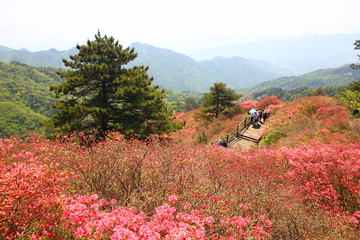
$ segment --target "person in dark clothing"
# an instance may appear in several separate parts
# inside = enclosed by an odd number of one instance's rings
[[[266,120],[269,116],[269,112],[268,108],[266,108],[263,113],[263,122],[265,123]]]
[[[224,139],[220,144],[221,146],[226,147],[227,147],[227,143]]]
[[[261,121],[263,116],[263,112],[261,111],[258,112],[259,116],[259,121]]]

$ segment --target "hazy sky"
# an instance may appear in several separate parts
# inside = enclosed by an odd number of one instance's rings
[[[125,46],[135,42],[147,43],[159,47],[169,48],[179,52],[200,49],[233,42],[244,42],[254,40],[293,37],[315,34],[351,33],[360,32],[359,14],[360,10],[360,0],[215,0],[96,0],[0,0],[0,45],[17,49],[26,48],[32,51],[45,50],[53,47],[59,50],[65,50],[83,43],[88,39],[92,40],[98,29],[104,35],[112,36]]]

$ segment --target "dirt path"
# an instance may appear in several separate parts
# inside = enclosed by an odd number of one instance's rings
[[[243,135],[257,139],[258,139],[262,136],[263,130],[263,125],[261,121],[259,125],[259,126],[250,125],[243,134]],[[232,149],[243,150],[248,150],[253,146],[257,144],[253,142],[247,140],[241,139],[231,147]]]

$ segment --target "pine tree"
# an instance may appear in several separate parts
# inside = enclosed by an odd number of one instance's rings
[[[79,51],[77,55],[70,56],[70,60],[63,60],[64,65],[70,69],[65,72],[57,73],[66,80],[57,86],[53,86],[49,89],[55,93],[57,98],[62,97],[62,100],[52,106],[60,111],[51,117],[45,124],[48,128],[54,127],[57,131],[66,133],[77,131],[81,131],[87,134],[96,130],[101,138],[110,130],[116,130],[127,136],[134,134],[140,137],[145,137],[151,134],[160,134],[171,130],[172,125],[163,102],[164,92],[159,90],[157,86],[151,86],[153,79],[147,75],[148,67],[136,66],[128,69],[124,66],[137,57],[134,48],[124,48],[113,37],[101,36],[99,30],[94,41],[88,40],[86,45],[76,46]]]
[[[212,113],[215,118],[216,118],[222,113],[226,110],[226,108],[234,106],[234,101],[238,100],[242,95],[238,94],[236,94],[234,90],[229,88],[226,88],[226,84],[219,82],[221,83],[216,83],[211,87],[210,88],[210,92],[208,93],[204,93],[202,107],[203,105],[203,112],[208,113]]]

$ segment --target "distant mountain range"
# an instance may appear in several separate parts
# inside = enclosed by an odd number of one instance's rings
[[[155,77],[154,84],[155,84],[178,91],[190,90],[202,92],[207,92],[213,83],[218,82],[223,82],[232,88],[250,86],[254,84],[276,78],[284,75],[285,70],[276,67],[261,61],[254,61],[238,57],[227,58],[217,57],[210,60],[198,62],[185,55],[177,53],[171,50],[159,48],[147,44],[135,43],[130,46],[134,47],[136,52],[138,53],[138,57],[130,65],[144,65],[150,67],[148,71],[149,75]]]
[[[360,34],[347,35],[343,34],[336,35],[316,35],[299,38],[278,41],[256,42],[245,44],[235,44],[218,47],[192,53],[191,56],[202,56],[203,58],[217,55],[223,57],[214,57],[209,60],[196,61],[188,56],[171,50],[140,43],[134,43],[129,47],[134,47],[139,56],[128,66],[139,65],[149,66],[148,74],[154,77],[154,84],[177,91],[185,91],[190,90],[200,92],[207,92],[214,82],[224,82],[231,88],[243,88],[281,77],[307,73],[322,68],[338,67],[347,64],[353,63],[358,61],[357,53],[354,49],[353,43],[360,38]],[[59,51],[52,49],[46,51],[32,52],[25,49],[16,50],[0,45],[0,61],[7,62],[17,61],[33,66],[43,66],[64,67],[62,59],[68,59],[70,55],[78,54],[76,47],[66,51]]]
[[[55,49],[46,50],[37,52],[31,52],[26,49],[16,50],[6,47],[0,45],[0,61],[4,62],[9,63],[13,61],[17,61],[28,65],[35,66],[50,66],[59,68],[64,66],[62,60],[64,58],[69,59],[69,56],[72,55],[77,54],[78,50],[75,48],[65,51],[59,51]]]
[[[214,56],[222,56],[224,57],[239,56],[250,59],[261,59],[273,65],[287,69],[297,75],[307,73],[319,69],[339,67],[340,66],[358,61],[357,53],[354,49],[354,42],[360,39],[360,33],[354,34],[313,35],[297,38],[293,38],[281,40],[274,40],[245,43],[237,43],[218,46],[212,48],[189,52],[184,53],[194,59],[199,60],[208,59]]]
[[[148,74],[154,77],[154,84],[178,91],[184,91],[189,90],[201,92],[207,92],[213,83],[218,82],[225,82],[230,88],[244,87],[279,77],[284,76],[287,71],[276,67],[263,61],[248,60],[240,57],[225,58],[219,57],[210,60],[198,62],[185,55],[177,53],[171,50],[156,47],[146,44],[134,43],[130,46],[135,48],[139,56],[128,66],[139,65],[149,66]],[[0,47],[0,61],[7,62],[18,61],[33,66],[43,66],[64,67],[62,61],[63,58],[69,59],[69,55],[74,55],[78,53],[76,48],[65,51],[58,51],[54,48],[47,51],[33,52],[25,50],[15,50],[5,47]]]

